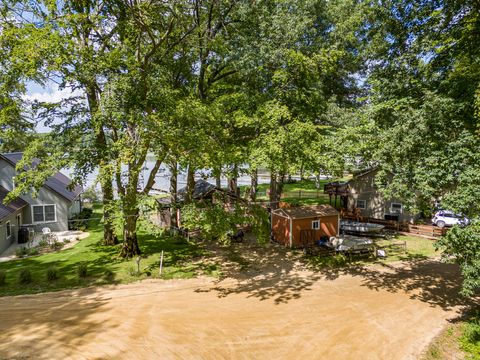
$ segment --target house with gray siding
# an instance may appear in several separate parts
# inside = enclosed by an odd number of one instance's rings
[[[404,205],[400,199],[385,199],[375,184],[375,177],[378,170],[374,168],[357,174],[348,182],[349,191],[348,200],[348,209],[359,208],[362,216],[379,219],[413,222],[419,218],[420,214],[409,213],[404,207]]]
[[[82,186],[76,186],[71,189],[71,180],[62,173],[58,173],[47,179],[44,185],[40,188],[35,196],[28,194],[23,195],[6,204],[3,203],[4,199],[14,187],[14,178],[16,174],[16,166],[22,157],[22,153],[5,153],[0,155],[0,253],[17,240],[18,232],[20,226],[27,226],[38,232],[47,227],[54,231],[64,231],[68,230],[68,219],[74,215],[81,211],[81,200]]]

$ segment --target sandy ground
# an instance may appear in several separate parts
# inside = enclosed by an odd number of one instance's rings
[[[169,281],[151,280],[128,285],[84,289],[37,295],[0,298],[0,358],[15,359],[354,359],[417,359],[429,343],[451,319],[457,317],[460,309],[464,305],[457,295],[459,280],[458,268],[431,260],[400,264],[315,273],[282,265],[260,274],[214,281],[208,278]]]

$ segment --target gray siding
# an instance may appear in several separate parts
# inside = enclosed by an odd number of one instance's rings
[[[69,208],[69,218],[81,212],[81,197],[80,196],[72,202],[70,207]]]
[[[18,233],[18,228],[16,218],[17,214],[21,214],[23,212],[20,210],[15,213],[5,218],[0,221],[0,253],[6,250],[12,243],[16,242]],[[11,237],[7,238],[7,229],[6,224],[9,220],[11,224]]]
[[[54,231],[64,231],[68,230],[68,225],[69,209],[71,204],[68,200],[45,188],[41,188],[38,192],[35,198],[30,195],[25,195],[21,197],[31,205],[24,208],[24,224],[29,224],[37,231],[41,231],[42,228],[47,227]],[[32,205],[52,205],[56,205],[56,222],[37,223],[33,224],[33,214]]]
[[[4,187],[6,190],[11,191],[13,188],[13,177],[15,176],[16,172],[14,167],[13,166],[2,159],[0,159],[0,186]]]
[[[348,208],[351,209],[355,208],[358,200],[366,200],[366,209],[361,209],[362,216],[380,219],[384,219],[386,215],[399,215],[399,221],[406,221],[411,222],[416,220],[419,218],[419,214],[413,214],[408,212],[402,208],[402,212],[400,214],[396,214],[390,210],[392,203],[400,203],[403,205],[401,200],[393,198],[394,199],[385,199],[378,190],[375,185],[375,171],[372,171],[361,176],[355,177],[349,182],[350,190],[350,195],[348,201]]]

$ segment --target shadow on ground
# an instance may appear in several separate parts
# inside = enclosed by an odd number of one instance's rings
[[[407,293],[412,300],[418,300],[443,309],[448,310],[458,306],[470,305],[473,301],[462,297],[459,293],[461,285],[461,277],[458,266],[454,264],[443,263],[438,260],[421,257],[413,257],[392,264],[378,263],[366,265],[359,265],[353,264],[341,267],[325,267],[318,269],[307,268],[302,260],[302,254],[288,251],[275,245],[267,249],[251,246],[242,248],[239,244],[236,253],[241,253],[250,266],[243,271],[237,267],[227,267],[222,276],[212,289],[197,289],[196,292],[209,291],[216,291],[219,297],[225,297],[234,294],[244,294],[248,297],[254,297],[260,300],[272,299],[277,304],[285,303],[301,297],[305,292],[310,291],[317,281],[335,281],[343,276],[350,276],[358,279],[360,285],[374,291],[386,291],[392,293]],[[234,285],[226,281],[227,277],[234,280]],[[342,286],[340,281],[337,286]],[[227,264],[229,256],[226,257]]]
[[[61,293],[53,299],[51,294],[8,298],[0,298],[0,332],[2,336],[2,342],[0,346],[0,358],[17,359],[43,359],[48,354],[57,353],[60,358],[68,358],[75,354],[75,350],[84,344],[85,335],[93,333],[100,333],[105,329],[111,329],[119,326],[112,321],[101,321],[92,320],[91,316],[101,311],[108,300],[95,295],[96,288],[87,288],[76,291],[74,296],[71,292]],[[61,344],[61,348],[57,349],[52,348],[52,344]],[[49,304],[49,309],[45,311],[45,303]],[[52,342],[47,341],[52,338]],[[2,310],[6,308],[10,310]]]

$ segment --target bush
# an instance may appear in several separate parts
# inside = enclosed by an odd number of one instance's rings
[[[87,278],[88,268],[86,263],[80,263],[78,266],[77,270],[77,274],[79,278]]]
[[[59,250],[63,248],[64,247],[64,243],[62,242],[60,242],[56,240],[50,245],[51,248],[55,250]]]
[[[24,268],[20,270],[18,280],[20,284],[28,284],[32,282],[32,276],[30,271],[28,268]]]
[[[471,317],[463,326],[463,333],[460,339],[460,343],[463,350],[472,356],[469,358],[475,359],[480,358],[480,311],[479,311]]]
[[[0,270],[0,286],[5,284],[6,282],[6,271],[4,270]]]
[[[71,242],[71,239],[70,238],[66,238],[62,241],[66,244],[67,244]]]
[[[44,247],[48,247],[49,245],[48,241],[43,239],[41,240],[40,240],[38,245],[43,248]]]
[[[115,273],[111,270],[110,269],[106,269],[104,273],[104,279],[109,282],[111,282],[113,281],[115,277]]]
[[[54,266],[50,266],[47,270],[46,277],[48,282],[49,281],[53,281],[58,279],[59,277],[58,273],[58,269]]]
[[[137,272],[137,267],[135,266],[130,266],[128,269],[128,274],[131,276],[136,276],[140,275],[138,271]]]
[[[72,230],[84,230],[89,227],[88,226],[89,219],[91,219],[93,213],[93,209],[89,208],[83,208],[80,213],[76,215],[69,219],[69,229]]]
[[[21,258],[27,255],[28,253],[28,249],[23,247],[20,247],[16,249],[15,253],[16,257]]]
[[[38,255],[39,253],[39,252],[38,248],[30,248],[28,251],[28,255],[32,256],[34,255]]]

